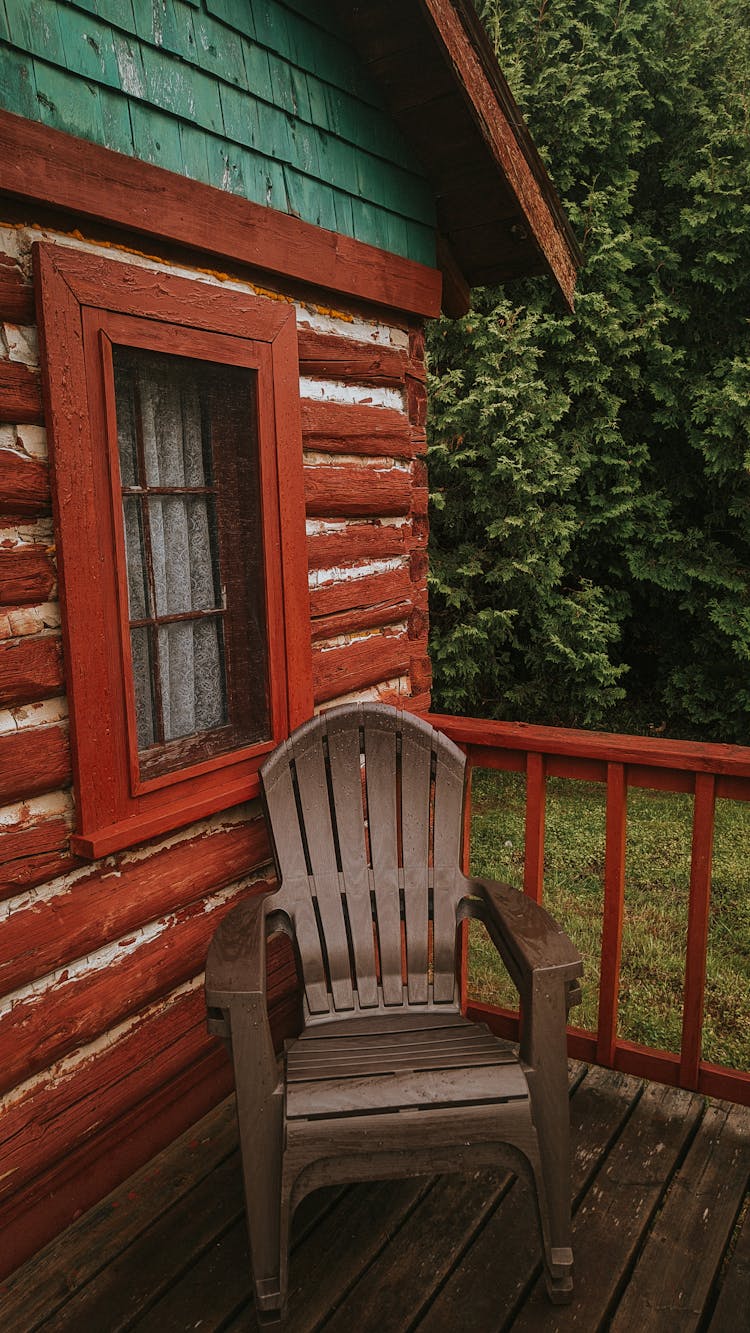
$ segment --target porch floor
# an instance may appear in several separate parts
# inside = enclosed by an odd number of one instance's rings
[[[505,1172],[359,1185],[310,1195],[297,1212],[291,1269],[290,1310],[284,1330],[374,1333],[552,1330],[668,1331],[709,1329],[711,1333],[750,1331],[750,1110],[596,1068],[570,1066],[573,1142],[575,1293],[572,1306],[554,1309],[545,1299],[531,1198],[526,1184]],[[88,1333],[253,1330],[257,1327],[250,1297],[237,1139],[231,1098],[70,1228],[0,1286],[0,1328],[11,1333],[64,1330]]]

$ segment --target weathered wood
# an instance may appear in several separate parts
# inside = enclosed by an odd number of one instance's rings
[[[36,1252],[83,1211],[96,1203],[130,1174],[229,1094],[231,1081],[224,1052],[216,1051],[195,1062],[188,1069],[119,1119],[103,1128],[94,1144],[72,1152],[52,1170],[43,1174],[13,1200],[14,1210],[5,1209],[0,1219],[4,1235],[1,1272],[3,1276]]]
[[[43,424],[44,420],[41,393],[41,385],[39,371],[20,362],[0,360],[0,421],[15,424]]]
[[[63,691],[63,673],[61,640],[56,634],[38,637],[27,637],[0,643],[0,706],[24,704],[51,697]]]
[[[10,449],[0,449],[0,513],[16,515],[43,515],[49,513],[51,505],[48,468],[46,463]]]
[[[316,703],[325,702],[345,693],[361,689],[378,682],[394,678],[407,673],[410,657],[410,643],[404,634],[392,634],[387,632],[355,640],[343,647],[332,648],[315,646],[313,653],[313,673]]]
[[[477,1329],[508,1323],[541,1266],[532,1194],[525,1180],[517,1179],[495,1212],[457,1264],[444,1286],[437,1291],[421,1327],[422,1333],[441,1333],[446,1328],[459,1327],[463,1313],[470,1309]],[[639,1081],[593,1069],[587,1071],[580,1083],[574,1076],[571,1106],[572,1188],[576,1202],[590,1185],[643,1089]],[[476,1194],[484,1187],[481,1181],[471,1185]]]
[[[627,819],[627,785],[624,765],[609,763],[607,771],[606,825],[604,899],[598,1014],[597,1057],[600,1064],[612,1065],[615,1055],[624,908]]]
[[[32,324],[34,320],[34,298],[32,285],[28,282],[17,262],[11,255],[0,253],[0,322],[7,322],[24,325]]]
[[[187,1257],[197,1258],[230,1225],[242,1217],[242,1177],[239,1153],[235,1151],[159,1217],[145,1235],[140,1235],[102,1271],[94,1277],[60,1309],[56,1317],[45,1323],[45,1333],[64,1333],[75,1328],[106,1328],[109,1333],[118,1333],[132,1327],[133,1321],[148,1316],[148,1312],[184,1273]]]
[[[317,618],[312,621],[312,639],[313,643],[334,638],[340,635],[348,635],[385,626],[394,626],[401,623],[409,617],[413,609],[409,601],[401,601],[379,604],[374,606],[366,605],[358,610],[348,610],[335,614]]]
[[[695,782],[690,882],[680,1069],[680,1084],[684,1087],[695,1087],[697,1083],[702,1044],[703,1013],[707,965],[707,954],[716,794],[714,775],[697,772]]]
[[[0,1153],[3,1169],[0,1207],[12,1208],[14,1197],[47,1171],[55,1171],[69,1154],[94,1141],[102,1128],[157,1092],[164,1084],[207,1055],[211,1049],[203,1015],[197,1002],[199,992],[193,991],[174,999],[167,997],[162,1007],[152,1006],[137,1016],[131,1028],[105,1051],[83,1058],[69,1069],[65,1079],[40,1082],[25,1094],[9,1102],[3,1118]]]
[[[477,747],[476,764],[491,767],[492,751],[513,750],[563,756],[583,761],[592,760],[601,765],[612,762],[634,765],[642,764],[651,769],[671,769],[682,772],[703,772],[750,778],[750,747],[634,736],[471,718],[455,718],[447,715],[431,714],[426,719],[458,744]],[[596,770],[596,781],[607,775],[603,767]]]
[[[556,1326],[561,1332],[582,1326],[599,1327],[616,1296],[621,1275],[632,1262],[665,1193],[674,1168],[700,1122],[702,1107],[699,1097],[679,1090],[654,1086],[646,1089],[599,1175],[575,1215],[573,1229],[576,1258],[576,1284],[571,1304],[556,1313]],[[541,1283],[537,1283],[514,1324],[514,1333],[548,1328],[549,1310]]]
[[[36,814],[23,823],[0,828],[0,900],[47,882],[75,868],[80,862],[69,853],[70,827],[61,815],[46,817]]]
[[[350,564],[363,559],[374,559],[405,554],[411,541],[412,525],[407,521],[396,524],[382,523],[378,518],[367,522],[356,522],[346,523],[332,531],[322,531],[308,535],[308,560],[310,569],[327,568]]]
[[[18,799],[25,798],[68,786],[71,780],[70,758],[67,729],[61,725],[26,728],[0,736],[0,804],[6,804]]]
[[[750,1206],[744,1211],[744,1217],[738,1224],[736,1235],[733,1239],[733,1248],[727,1269],[721,1276],[718,1297],[709,1328],[709,1333],[736,1333],[738,1312],[750,1308]]]
[[[372,341],[361,342],[348,338],[322,332],[302,323],[298,329],[300,367],[302,375],[374,385],[396,386],[403,384],[406,374],[425,379],[424,358],[403,349]]]
[[[120,956],[98,964],[95,957],[81,973],[59,978],[39,995],[19,1000],[11,1011],[0,1017],[0,1091],[5,1091],[42,1070],[82,1044],[95,1040],[101,1033],[196,974],[203,965],[211,932],[235,902],[220,895],[218,905],[206,899],[177,910],[164,922],[155,937],[123,943]]]
[[[263,821],[257,819],[247,824],[237,824],[182,841],[138,860],[121,859],[115,868],[109,863],[78,879],[73,892],[33,900],[12,915],[5,924],[8,945],[0,959],[0,994],[7,993],[77,959],[177,909],[200,902],[206,893],[214,893],[253,873],[269,861],[270,851]],[[252,892],[269,888],[263,883],[253,886]],[[117,892],[113,893],[113,872],[116,876]]]
[[[398,1246],[389,1246],[365,1273],[327,1324],[333,1333],[355,1328],[362,1333],[376,1333],[384,1328],[408,1327],[423,1310],[427,1290],[437,1285],[492,1212],[508,1183],[506,1172],[484,1178],[481,1199],[468,1189],[462,1177],[441,1178],[420,1202],[400,1230]],[[467,1327],[465,1314],[461,1326]]]
[[[233,1098],[227,1098],[196,1126],[192,1126],[163,1151],[157,1162],[150,1162],[136,1171],[118,1192],[92,1207],[58,1240],[49,1245],[26,1264],[24,1268],[5,1281],[0,1297],[0,1313],[8,1327],[21,1326],[24,1321],[29,1328],[53,1316],[67,1300],[101,1269],[123,1252],[155,1218],[163,1215],[205,1178],[230,1154],[237,1141]]]
[[[688,1333],[701,1327],[708,1300],[750,1178],[750,1111],[722,1103],[708,1107],[685,1159],[671,1183],[665,1201],[645,1244],[610,1327],[611,1333],[628,1333],[635,1328],[652,1333],[671,1327]],[[741,1307],[733,1312],[736,1321]]]
[[[359,578],[349,578],[317,584],[310,589],[311,615],[316,616],[329,616],[336,612],[377,607],[379,603],[411,601],[412,584],[408,565],[402,565],[397,568]]]
[[[385,468],[346,466],[308,465],[305,469],[305,493],[307,514],[312,517],[342,517],[395,516],[408,514],[413,507],[414,490],[410,473],[402,468]]]
[[[17,605],[39,603],[49,600],[56,583],[56,571],[48,553],[44,548],[33,546],[20,546],[0,550],[0,605]]]
[[[303,442],[306,450],[335,454],[359,454],[372,457],[383,456],[410,458],[414,455],[409,419],[405,414],[394,409],[366,403],[346,404],[330,401],[302,398],[301,403]]]
[[[71,210],[77,216],[84,216],[180,244],[276,274],[286,282],[292,279],[419,315],[432,316],[439,314],[441,280],[438,271],[237,196],[111,151],[96,144],[3,111],[0,121],[0,158],[4,163],[4,185],[14,195]],[[219,214],[223,225],[215,226]]]

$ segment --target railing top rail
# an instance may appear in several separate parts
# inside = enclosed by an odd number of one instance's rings
[[[595,759],[601,761],[731,776],[738,778],[750,778],[750,747],[725,744],[673,740],[659,737],[643,737],[577,729],[569,729],[512,722],[427,713],[425,719],[460,745],[489,749],[498,749]]]

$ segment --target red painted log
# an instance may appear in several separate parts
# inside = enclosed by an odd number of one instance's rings
[[[67,786],[72,781],[67,729],[58,724],[36,728],[26,728],[0,736],[0,804],[6,804]]]
[[[62,1078],[41,1082],[7,1106],[0,1124],[0,1196],[10,1195],[97,1133],[99,1127],[113,1121],[216,1046],[215,1039],[207,1035],[204,989],[200,986],[139,1013],[132,1025],[112,1044],[84,1058]],[[285,1024],[286,1005],[298,994],[293,957],[289,968],[278,937],[269,943],[268,988],[272,1028]]]
[[[410,458],[414,452],[408,417],[394,409],[364,404],[343,404],[302,398],[301,403],[303,442],[305,449],[321,452]]]
[[[314,643],[337,636],[399,623],[409,616],[411,609],[411,603],[403,601],[394,603],[386,603],[373,607],[367,606],[359,610],[349,610],[317,619],[312,622],[312,639]]]
[[[332,532],[321,532],[310,534],[307,539],[309,569],[330,568],[366,559],[374,559],[405,554],[411,535],[411,525],[407,522],[397,524],[383,524],[377,519],[370,522],[352,522]]]
[[[47,464],[10,449],[1,449],[0,454],[0,512],[4,514],[21,515],[40,515],[49,513],[51,504],[48,469]]]
[[[35,817],[21,826],[3,827],[0,831],[0,901],[13,896],[70,871],[81,863],[69,851],[70,830],[64,818],[58,815],[51,818]]]
[[[15,424],[43,424],[44,419],[42,404],[40,375],[38,370],[31,368],[20,362],[0,361],[0,421]]]
[[[305,486],[306,508],[308,516],[331,517],[358,517],[409,514],[412,504],[412,489],[410,473],[402,469],[323,465],[305,468]]]
[[[12,256],[0,253],[0,321],[24,325],[32,324],[35,318],[34,309],[34,295],[32,285],[28,282],[19,266]]]
[[[12,605],[35,604],[49,600],[56,583],[56,574],[54,566],[46,550],[36,546],[21,546],[0,550],[0,605]]]
[[[405,634],[392,635],[387,632],[354,641],[342,647],[326,648],[315,647],[313,651],[313,674],[316,703],[321,703],[346,693],[406,674],[408,670],[412,646]]]
[[[329,615],[343,610],[372,607],[390,601],[411,600],[412,586],[408,566],[404,566],[361,578],[350,578],[320,584],[310,589],[311,611],[312,616]]]
[[[6,1091],[52,1064],[76,1048],[96,1039],[99,1035],[201,971],[213,931],[237,899],[232,899],[215,906],[204,900],[176,911],[164,925],[161,933],[139,945],[133,940],[123,942],[123,954],[104,964],[89,963],[81,974],[68,977],[64,973],[44,994],[18,1000],[11,1011],[0,1017],[0,1092]]]
[[[377,385],[396,385],[403,382],[406,373],[424,376],[424,369],[417,361],[413,361],[405,350],[373,342],[362,342],[332,334],[324,333],[305,325],[298,325],[298,342],[300,369],[302,375]]]
[[[409,660],[409,674],[412,692],[422,693],[430,690],[432,683],[432,667],[430,657],[425,653],[418,656],[412,656]]]
[[[60,638],[54,634],[38,637],[30,637],[0,642],[0,705],[24,704],[51,697],[61,692],[63,685],[62,650]]]
[[[208,893],[215,893],[267,863],[271,857],[264,821],[257,819],[251,823],[231,826],[182,842],[134,861],[118,858],[114,866],[107,862],[76,882],[75,888],[62,896],[33,902],[11,915],[4,925],[5,944],[0,962],[0,994],[6,994],[172,912],[201,901]]]

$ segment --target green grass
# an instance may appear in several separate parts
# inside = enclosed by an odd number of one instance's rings
[[[634,789],[629,792],[625,908],[618,1036],[665,1050],[679,1051],[686,937],[693,804],[691,796]],[[702,1058],[744,1070],[750,1063],[750,804],[722,800],[717,805]],[[575,1024],[595,1031],[597,1018],[603,896],[605,793],[601,784],[551,778],[547,788],[544,901],[581,950],[585,965],[583,1004],[571,1015]],[[471,849],[471,871],[521,886],[523,875],[525,780],[522,774],[475,773]],[[470,948],[470,995],[485,1002],[516,1006],[515,992],[481,925],[472,925]]]

